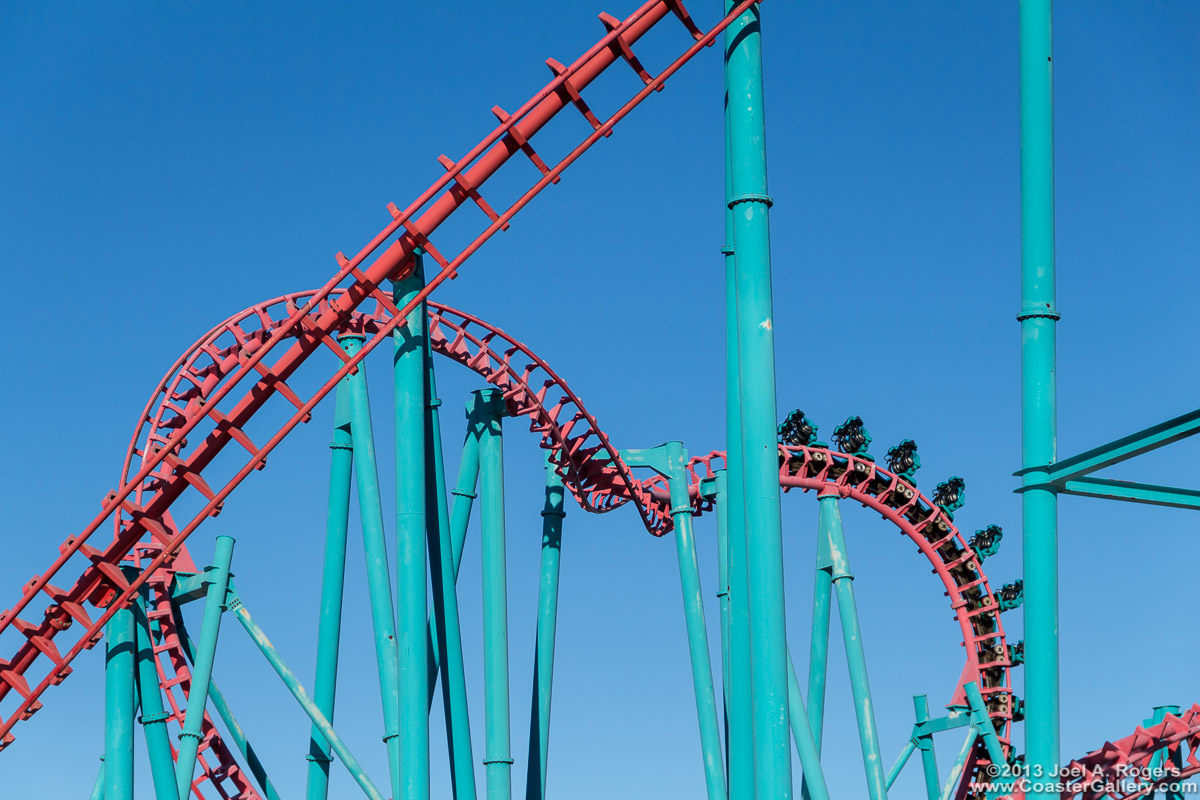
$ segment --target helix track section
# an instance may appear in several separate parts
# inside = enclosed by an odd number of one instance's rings
[[[461,159],[439,158],[445,173],[404,210],[389,204],[392,220],[351,259],[338,252],[335,275],[265,338],[238,342],[227,356],[230,369],[208,394],[198,394],[163,421],[172,433],[144,457],[138,472],[104,498],[100,513],[80,532],[66,539],[52,564],[25,584],[17,602],[0,616],[0,634],[14,628],[20,643],[0,659],[0,705],[15,693],[19,700],[14,707],[0,706],[0,750],[13,742],[12,727],[39,711],[44,691],[68,678],[74,658],[100,641],[108,618],[127,603],[208,516],[218,513],[225,499],[297,425],[310,419],[312,409],[384,339],[409,311],[447,280],[494,234],[507,228],[514,216],[596,142],[612,133],[613,127],[718,36],[755,1],[741,2],[707,32],[701,32],[679,0],[650,0],[623,20],[601,15],[606,35],[568,66],[548,59],[554,79],[512,113],[493,107],[500,124]],[[683,24],[691,44],[657,75],[651,76],[631,50],[641,37],[669,16]],[[634,70],[643,86],[623,105],[602,121],[580,93],[618,60]],[[567,107],[583,115],[592,131],[552,167],[534,150],[532,139]],[[536,167],[539,178],[501,213],[482,198],[480,188],[518,152]],[[370,296],[396,313],[351,357],[332,338]],[[483,212],[488,225],[455,255],[443,254],[429,238],[465,205]],[[419,247],[439,266],[422,291],[400,310],[380,288],[385,281],[410,274]],[[287,383],[313,353],[324,348],[335,353],[342,365],[305,401]],[[119,566],[147,534],[162,545],[135,576],[128,579]],[[274,433],[260,446],[245,431],[252,418],[259,424],[266,406],[285,408],[283,424],[269,424]],[[230,443],[245,449],[248,458],[238,470],[217,480],[209,468]],[[161,523],[182,496],[198,498],[199,510],[170,535]],[[114,517],[119,519],[116,539],[103,550],[87,544],[96,531]],[[170,470],[140,504],[130,497],[165,462]],[[74,581],[63,589],[52,583],[60,574]],[[26,610],[36,601],[43,603],[40,614]],[[346,290],[330,301],[333,291],[347,283]],[[185,455],[188,439],[197,443]],[[101,610],[95,617],[85,603]]]

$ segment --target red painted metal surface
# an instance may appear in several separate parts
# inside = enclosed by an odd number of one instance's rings
[[[99,641],[105,624],[175,552],[204,519],[219,512],[222,502],[250,473],[263,467],[267,455],[295,426],[308,420],[315,405],[400,323],[403,316],[447,279],[496,232],[506,228],[514,215],[625,116],[701,50],[713,43],[724,28],[754,2],[746,0],[705,34],[699,31],[678,1],[652,0],[615,26],[605,19],[606,35],[571,65],[555,71],[555,78],[513,114],[494,109],[501,122],[493,132],[454,164],[404,211],[389,205],[393,220],[350,260],[338,253],[339,268],[329,282],[268,333],[232,343],[220,353],[221,367],[196,387],[196,393],[161,423],[173,432],[153,450],[144,453],[139,471],[104,500],[101,511],[82,532],[66,539],[52,565],[27,583],[18,602],[0,617],[0,633],[12,626],[25,638],[14,654],[0,660],[0,702],[14,692],[21,698],[15,709],[0,713],[0,749],[12,742],[11,728],[41,708],[40,695],[69,676],[71,660]],[[552,168],[536,157],[530,140],[565,106],[583,111],[581,91],[617,60],[647,31],[669,14],[682,21],[693,44],[607,119],[589,118],[593,132]],[[331,339],[368,296],[387,309],[392,301],[379,288],[384,281],[408,274],[415,249],[422,247],[439,267],[422,292],[366,342],[352,359]],[[501,214],[484,205],[479,190],[518,151],[533,161],[541,177]],[[490,224],[453,258],[443,255],[428,238],[464,204],[483,208]],[[313,353],[325,347],[344,363],[307,401],[300,398],[286,382]],[[296,409],[264,444],[258,445],[244,432],[250,420],[278,396]],[[246,449],[250,459],[217,489],[203,474],[230,441]],[[146,534],[163,546],[131,582],[118,566]],[[201,496],[202,508],[171,535],[161,522],[184,494]],[[89,538],[114,514],[119,519],[116,538],[104,551],[87,545]],[[75,581],[63,590],[50,582],[70,561],[78,564],[66,574]],[[33,621],[19,616],[43,594],[49,602]],[[145,491],[146,480],[163,463],[169,467],[149,493]],[[75,627],[75,639],[65,651],[56,643],[71,639],[62,633]],[[291,342],[272,363],[267,358],[281,342]],[[103,609],[95,618],[85,607],[86,602]],[[347,280],[350,284],[332,300],[331,293]],[[130,498],[140,488],[143,503]],[[197,444],[185,455],[188,439]]]

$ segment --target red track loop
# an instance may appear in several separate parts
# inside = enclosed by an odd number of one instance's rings
[[[648,530],[658,536],[671,530],[664,481],[657,477],[644,482],[635,479],[594,418],[554,370],[526,346],[477,317],[431,302],[429,309],[430,340],[433,350],[470,368],[504,393],[510,414],[527,418],[554,466],[583,508],[602,514],[633,500]],[[877,511],[917,544],[941,580],[959,623],[968,657],[961,681],[978,680],[999,735],[1007,742],[1012,720],[1010,669],[999,612],[978,560],[946,515],[912,486],[871,461],[822,448],[780,448],[780,483],[784,488],[836,493]],[[293,309],[311,300],[312,292],[284,296],[252,307],[224,321],[198,341],[175,364],[156,389],[133,436],[122,474],[134,471],[137,459],[167,437],[180,405],[211,393],[223,378],[228,357],[220,342],[253,342],[267,337]],[[716,452],[690,460],[687,471],[696,515],[712,507],[700,494],[700,482],[718,468],[724,454]],[[391,315],[381,302],[372,314],[356,314],[346,327],[368,335],[387,327]],[[172,654],[167,665],[158,664],[168,684],[187,666],[181,655]],[[172,468],[161,464],[134,496],[153,490]],[[156,603],[164,603],[167,583],[155,579]],[[175,536],[174,524],[168,516],[160,520],[168,536]],[[143,546],[157,551],[161,546],[150,539]],[[139,564],[140,551],[130,557]],[[324,302],[336,302],[336,292]]]
[[[263,336],[223,344],[219,364],[210,374],[195,376],[194,394],[162,422],[165,438],[143,453],[139,471],[104,499],[101,512],[78,534],[67,538],[52,566],[26,583],[16,604],[0,616],[0,634],[12,626],[24,637],[16,652],[0,661],[0,702],[14,692],[21,698],[14,709],[0,713],[0,750],[12,741],[11,727],[39,710],[41,694],[67,677],[74,658],[100,641],[106,622],[169,560],[204,519],[219,512],[226,497],[252,472],[263,467],[267,456],[297,424],[310,420],[312,409],[420,302],[457,271],[471,256],[560,174],[701,50],[710,45],[730,23],[756,2],[744,0],[706,33],[700,34],[678,0],[650,0],[607,33],[512,114],[504,114],[499,126],[461,158],[446,167],[446,172],[403,211],[389,205],[392,221],[351,258],[337,254],[338,271],[318,292]],[[579,108],[574,99],[613,63],[628,64],[622,54],[661,20],[673,15],[683,23],[689,45],[680,55],[602,122],[559,162],[550,168],[535,154],[531,141],[564,107]],[[392,303],[379,286],[411,271],[416,248],[423,248],[439,268],[418,296],[396,314],[351,358],[331,339],[369,296],[387,308]],[[479,190],[517,152],[533,160],[541,177],[501,213],[484,204]],[[454,256],[443,255],[429,239],[461,207],[483,208],[489,224],[465,247]],[[313,353],[327,347],[344,363],[309,399],[300,398],[287,383]],[[293,407],[269,439],[259,446],[246,434],[246,428],[277,395]],[[202,475],[231,441],[248,452],[249,458],[232,476],[213,486]],[[163,545],[135,578],[128,580],[118,567],[146,535]],[[171,535],[163,525],[180,496],[199,497],[199,511]],[[114,515],[118,518],[116,539],[103,552],[87,545],[89,538]],[[71,560],[80,564],[67,572],[75,581],[65,590],[50,582]],[[35,599],[46,603],[42,614],[29,620],[20,616]],[[146,480],[165,463],[166,467],[151,488]],[[94,620],[84,607],[85,602],[103,610]],[[31,684],[29,672],[36,663],[42,675]],[[55,642],[75,639],[64,653]],[[348,281],[350,286],[330,300],[333,291]],[[195,444],[184,457],[189,437]],[[129,498],[137,490],[143,503]],[[61,635],[78,623],[72,636]]]

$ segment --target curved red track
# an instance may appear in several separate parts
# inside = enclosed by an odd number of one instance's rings
[[[511,416],[527,418],[552,463],[581,506],[599,514],[633,502],[651,534],[662,535],[671,529],[663,479],[637,480],[588,410],[552,368],[525,345],[477,317],[431,302],[428,310],[432,350],[470,368],[503,393]],[[875,510],[915,543],[941,581],[959,625],[967,655],[962,681],[978,680],[999,735],[1007,742],[1012,722],[1011,669],[1000,614],[979,561],[945,513],[907,482],[868,460],[822,448],[780,447],[780,483],[784,488],[837,494]],[[213,393],[230,369],[229,349],[270,336],[293,309],[310,301],[312,292],[279,297],[244,310],[212,329],[177,360],[151,396],[131,441],[121,477],[135,474],[138,460],[168,439],[172,421],[182,405]],[[724,454],[716,452],[690,460],[688,469],[695,514],[702,514],[710,507],[700,494],[700,482],[718,467]],[[173,687],[191,678],[177,642],[163,642],[167,660],[158,664],[164,684]],[[384,305],[378,303],[372,313],[355,313],[345,328],[369,335],[386,328],[392,316]],[[167,614],[170,568],[160,570],[151,581],[157,607]],[[135,500],[155,489],[172,468],[161,464],[134,493]],[[221,774],[222,754],[214,751],[214,768],[201,773],[196,786],[209,779],[225,797],[226,789],[212,776]],[[130,557],[135,564],[162,548],[149,536]],[[256,797],[242,773],[231,771],[239,797]],[[174,724],[180,724],[186,699],[171,699]],[[167,514],[160,520],[168,536],[177,534],[173,522]],[[216,735],[204,744],[221,745]],[[336,293],[322,302],[336,302]]]

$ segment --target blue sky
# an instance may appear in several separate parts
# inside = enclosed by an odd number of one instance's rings
[[[441,173],[437,155],[459,156],[492,128],[491,105],[515,108],[547,80],[546,56],[568,62],[602,35],[596,12],[629,13],[631,5],[535,3],[110,5],[10,4],[1,8],[0,239],[14,333],[0,352],[4,410],[2,607],[92,515],[116,480],[128,436],[153,385],[183,348],[220,319],[256,301],[325,282],[339,250],[353,252]],[[763,7],[780,414],[800,406],[828,432],[848,414],[863,415],[881,452],[906,436],[920,442],[922,488],[955,473],[968,481],[963,529],[1003,524],[1009,536],[987,569],[995,586],[1020,577],[1019,506],[1011,474],[1019,465],[1017,4],[766,2]],[[723,446],[721,66],[717,50],[703,53],[483,249],[437,297],[502,326],[551,362],[622,448],[682,438],[694,454]],[[1199,229],[1200,5],[1060,1],[1055,24],[1060,454],[1069,454],[1194,407]],[[597,518],[569,508],[565,534],[549,791],[577,798],[699,796],[704,791],[673,545],[647,537],[630,509]],[[1188,513],[1065,497],[1061,504],[1064,755],[1077,755],[1133,730],[1155,704],[1196,702],[1187,568],[1200,554]],[[203,560],[220,532],[239,538],[234,566],[244,600],[306,683],[311,680],[331,406],[325,405],[190,543]],[[848,507],[845,516],[885,760],[895,756],[911,728],[911,694],[944,704],[962,665],[955,625],[928,567],[877,517]],[[89,651],[0,760],[4,796],[77,797],[89,791],[102,745],[102,655]],[[506,449],[515,792],[522,789],[540,529],[541,453],[521,422],[509,423]],[[302,795],[308,725],[241,631],[227,626],[214,670],[285,797]],[[352,537],[338,725],[378,782],[386,776],[361,551]],[[810,495],[784,498],[790,636],[799,657],[806,650],[816,505]],[[861,795],[861,764],[840,647],[836,645],[827,709],[826,769],[836,796]],[[478,537],[472,529],[460,582],[477,755],[483,751]],[[1195,445],[1187,443],[1112,471],[1115,476],[1195,486]],[[438,372],[446,442],[461,441],[461,404],[479,379],[448,363]],[[653,72],[687,43],[671,23],[638,49]],[[715,526],[698,523],[710,621],[715,622]],[[603,112],[637,87],[620,69],[587,96]],[[553,156],[587,129],[569,118],[538,147]],[[447,787],[439,710],[433,713],[434,788]],[[385,361],[371,361],[376,410],[391,402]],[[919,770],[901,776],[895,796],[919,796]],[[938,744],[944,769],[960,743],[954,735]],[[375,427],[382,453],[393,435],[384,413]],[[717,17],[712,2],[691,8],[703,26]],[[336,792],[356,791],[336,768]],[[516,183],[494,188],[497,205]]]

